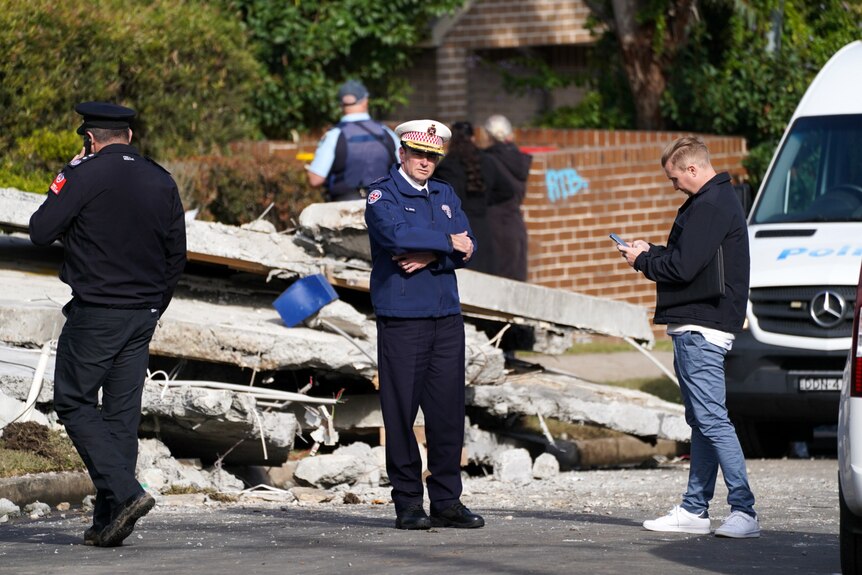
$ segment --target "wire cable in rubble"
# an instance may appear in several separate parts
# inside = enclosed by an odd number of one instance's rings
[[[377,366],[377,360],[369,354],[347,333],[339,327],[324,319],[320,319],[321,324],[345,338],[370,360],[374,366]]]
[[[661,370],[675,384],[679,387],[679,382],[675,374],[672,372],[657,359],[655,357],[646,347],[635,342],[631,337],[625,336],[623,339],[643,354]]]
[[[10,424],[22,419],[26,422],[33,410],[38,397],[42,390],[45,372],[51,355],[53,346],[56,345],[56,340],[49,340],[43,344],[40,353],[40,357],[35,369],[28,395],[23,407],[18,414],[0,427],[1,430]],[[28,367],[32,368],[32,366],[23,366]]]

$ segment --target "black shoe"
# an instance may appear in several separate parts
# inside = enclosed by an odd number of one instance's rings
[[[444,527],[467,528],[467,529],[483,527],[485,523],[482,517],[472,512],[459,501],[450,507],[440,512],[435,512],[432,508],[431,517],[431,524],[435,527]]]
[[[94,546],[100,546],[100,540],[99,535],[103,528],[102,526],[97,526],[94,524],[85,531],[83,536],[85,545]]]
[[[421,505],[411,505],[405,509],[402,513],[398,514],[396,520],[396,529],[419,530],[426,530],[431,528],[431,521],[425,512]]]
[[[147,514],[155,506],[155,500],[149,493],[144,492],[126,500],[116,511],[114,519],[98,534],[99,546],[108,547],[118,546],[132,533],[136,521]]]

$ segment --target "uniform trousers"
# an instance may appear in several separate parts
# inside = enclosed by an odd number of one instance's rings
[[[129,498],[144,491],[134,476],[139,446],[137,433],[141,415],[141,400],[148,360],[148,347],[158,320],[158,309],[119,309],[86,305],[74,300],[65,308],[67,319],[58,341],[54,388],[54,407],[69,436],[85,464],[97,491],[93,525],[103,526],[110,522],[112,510]],[[101,410],[98,406],[100,388],[102,392]]]
[[[460,461],[464,438],[465,406],[465,340],[463,316],[457,314],[438,318],[404,318],[378,317],[378,365],[380,384],[380,400],[386,435],[386,465],[397,515],[401,514],[408,506],[423,504],[422,463],[413,427],[420,406],[424,415],[429,476],[426,481],[432,511],[442,511],[459,501],[462,489]]]

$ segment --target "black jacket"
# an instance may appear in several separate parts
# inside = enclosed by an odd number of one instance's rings
[[[661,282],[676,284],[691,282],[707,265],[721,245],[724,253],[725,293],[723,297],[655,309],[655,324],[693,324],[729,332],[740,332],[744,321],[749,290],[750,260],[747,225],[742,207],[732,187],[729,174],[722,172],[714,177],[680,207],[667,241],[667,246],[655,246],[638,256],[634,267],[648,278],[657,282],[657,291],[662,289]]]
[[[130,145],[110,144],[95,154],[70,164],[55,178],[44,202],[31,217],[29,225],[31,239],[35,245],[48,245],[60,238],[65,249],[60,278],[72,288],[73,295],[81,301],[89,304],[133,309],[156,308],[165,312],[186,261],[186,240],[184,214],[176,185],[170,174],[156,163],[141,155]]]

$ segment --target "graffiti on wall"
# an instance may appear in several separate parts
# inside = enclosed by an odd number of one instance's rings
[[[548,199],[553,203],[558,201],[567,199],[574,196],[580,192],[588,190],[588,183],[573,167],[560,170],[548,170],[546,173],[546,183]]]

